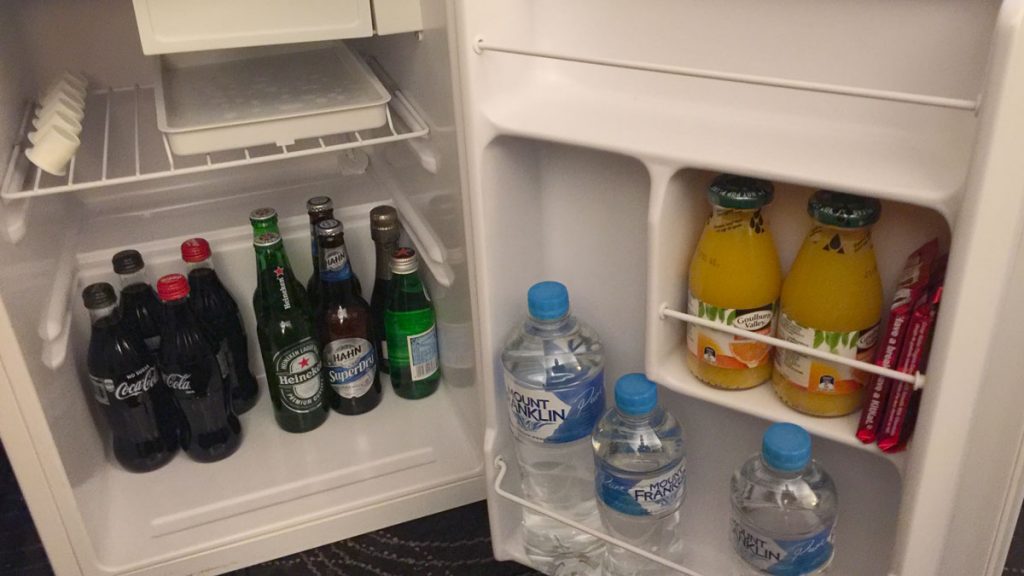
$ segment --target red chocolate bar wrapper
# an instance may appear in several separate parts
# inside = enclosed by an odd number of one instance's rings
[[[898,452],[904,449],[912,434],[920,398],[920,391],[915,391],[911,383],[896,382],[893,387],[890,401],[878,442],[879,447],[885,452]],[[941,283],[932,291],[929,300],[914,310],[901,359],[899,370],[910,373],[925,371],[935,322],[943,289]]]
[[[884,338],[876,353],[875,364],[885,368],[895,368],[899,361],[911,315],[921,297],[927,293],[933,266],[938,250],[938,241],[933,239],[911,254],[904,267],[890,311]],[[885,413],[893,380],[880,376],[872,376],[867,387],[865,399],[856,435],[863,443],[868,444],[875,442]]]

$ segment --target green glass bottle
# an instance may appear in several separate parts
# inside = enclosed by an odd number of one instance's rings
[[[278,214],[274,208],[264,207],[250,211],[249,219],[253,232],[253,238],[254,240],[261,235],[267,233],[271,233],[280,234],[278,223]],[[256,314],[257,320],[261,317],[263,312],[260,300],[260,289],[258,285],[253,295],[253,307]]]
[[[303,294],[304,290],[293,274],[279,234],[266,232],[254,240],[257,261],[259,294],[265,314],[258,318],[258,325],[263,327],[261,351],[276,420],[281,429],[291,432],[305,432],[315,429],[326,420],[328,409],[323,386],[320,352]]]
[[[428,396],[437,390],[441,375],[439,361],[435,313],[425,288],[418,274],[418,257],[412,248],[399,248],[391,255],[391,290],[385,314],[385,327],[389,356],[391,381],[396,393],[403,398],[416,399]]]

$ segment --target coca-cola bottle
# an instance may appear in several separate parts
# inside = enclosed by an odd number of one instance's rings
[[[176,412],[171,396],[161,383],[152,357],[136,334],[126,329],[117,302],[116,293],[111,285],[105,282],[88,285],[82,295],[85,307],[89,310],[92,326],[87,365],[95,399],[101,406],[112,434],[114,456],[123,467],[132,472],[147,472],[161,467],[171,460],[177,451],[178,443]]]
[[[181,243],[181,254],[189,269],[188,277],[191,293],[189,298],[193,310],[201,323],[205,325],[218,348],[218,354],[222,363],[222,375],[228,383],[228,392],[233,411],[236,415],[244,413],[256,404],[258,397],[258,384],[250,369],[247,337],[236,302],[221,282],[213,266],[210,245],[204,238],[193,238]]]
[[[161,308],[155,292],[148,281],[145,270],[145,264],[140,253],[135,250],[124,250],[115,254],[112,259],[113,269],[119,277],[122,286],[120,304],[123,322],[127,329],[136,333],[144,342],[150,352],[156,354],[160,345],[160,331],[159,320],[161,316]]]
[[[200,462],[214,462],[225,458],[236,452],[241,440],[241,425],[231,409],[214,346],[196,318],[189,301],[189,282],[182,274],[171,274],[160,278],[157,284],[158,294],[165,307],[162,320],[161,347],[158,359],[163,381],[173,394],[182,415],[180,420],[182,448],[191,458]]]

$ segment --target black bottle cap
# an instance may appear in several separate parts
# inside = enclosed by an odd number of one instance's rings
[[[91,310],[104,308],[116,304],[117,298],[115,290],[109,283],[103,282],[89,284],[83,291],[82,296],[85,307]]]
[[[144,269],[145,265],[141,254],[136,250],[124,250],[115,254],[112,259],[113,268],[116,274],[129,274],[137,272]]]
[[[308,215],[316,214],[333,211],[333,203],[332,199],[326,196],[316,196],[307,200],[306,206]]]

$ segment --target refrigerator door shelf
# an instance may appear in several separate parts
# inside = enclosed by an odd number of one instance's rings
[[[503,457],[499,456],[493,462],[497,472],[493,485],[494,492],[501,497],[522,507],[543,515],[591,535],[605,542],[609,545],[620,547],[677,572],[689,576],[704,576],[670,560],[663,558],[638,547],[580,523],[531,502],[504,489],[502,485],[508,469]]]

